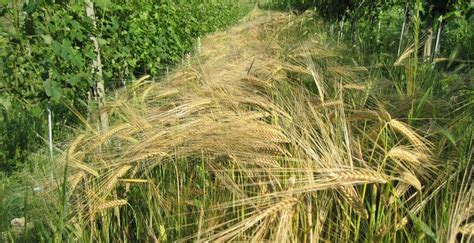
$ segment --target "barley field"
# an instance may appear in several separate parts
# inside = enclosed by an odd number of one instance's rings
[[[413,46],[406,44],[399,55],[380,64],[370,65],[359,60],[355,48],[329,31],[330,26],[312,10],[296,13],[255,8],[236,24],[198,39],[192,50],[179,64],[160,75],[145,75],[108,95],[100,110],[108,115],[107,129],[97,129],[97,122],[72,105],[68,106],[80,122],[54,149],[54,160],[37,154],[34,166],[1,179],[1,211],[21,209],[22,215],[2,218],[0,241],[39,242],[375,242],[470,242],[474,241],[473,136],[473,89],[449,98],[428,93],[433,72],[429,65],[417,64]]]

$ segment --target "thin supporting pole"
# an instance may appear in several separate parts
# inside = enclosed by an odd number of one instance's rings
[[[381,26],[381,20],[379,16],[378,22],[377,37],[377,42],[380,42],[380,38]]]
[[[443,24],[443,20],[444,19],[440,18],[438,28],[436,40],[435,46],[435,50],[432,57],[432,62],[436,58],[440,51],[441,31],[442,33]]]
[[[51,107],[51,103],[52,102],[48,101],[47,111],[48,121],[48,136],[49,148],[51,160],[53,157],[53,150],[52,133],[52,116]]]
[[[402,43],[403,42],[403,38],[405,30],[405,28],[408,16],[407,17],[408,11],[408,3],[405,8],[405,14],[404,21],[402,27],[400,36],[399,45],[398,49],[397,56],[400,56]]]
[[[345,19],[345,15],[343,15],[341,20],[339,22],[339,30],[337,42],[339,45],[339,41],[342,40],[343,34],[344,23]]]

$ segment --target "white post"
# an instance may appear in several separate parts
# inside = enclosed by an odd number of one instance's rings
[[[380,38],[381,26],[381,17],[380,17],[382,12],[380,9],[378,16],[378,21],[377,36],[377,40],[376,40],[378,44],[380,42]]]
[[[441,16],[439,22],[439,24],[437,34],[436,40],[434,54],[433,52],[432,60],[434,63],[434,60],[437,56],[439,54],[440,50],[441,35],[443,24],[443,16]]]
[[[48,136],[49,148],[51,160],[53,157],[53,150],[52,133],[52,116],[51,107],[51,103],[52,102],[48,101],[47,111],[48,125]]]
[[[431,58],[432,60],[432,50],[433,32],[432,27],[430,27],[427,32],[428,32],[426,40],[424,46],[424,50],[423,55],[424,61],[430,61]]]
[[[401,31],[400,36],[399,45],[397,55],[397,57],[400,56],[402,43],[403,42],[403,38],[405,30],[405,28],[407,20],[408,8],[408,3],[405,8],[405,12],[404,13],[405,15],[404,20]]]
[[[339,41],[342,40],[343,34],[344,25],[345,19],[345,15],[343,15],[341,20],[339,22],[339,30],[337,42],[339,45]]]

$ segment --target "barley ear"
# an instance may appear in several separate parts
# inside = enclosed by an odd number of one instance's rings
[[[114,200],[106,202],[97,206],[96,209],[96,211],[101,211],[110,208],[115,208],[124,205],[128,203],[127,200],[123,199],[117,199],[119,200]]]

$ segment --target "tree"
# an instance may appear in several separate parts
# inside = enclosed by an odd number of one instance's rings
[[[101,109],[105,103],[106,96],[105,93],[105,88],[102,70],[102,66],[100,50],[98,39],[96,36],[91,36],[90,38],[93,42],[95,54],[96,57],[93,63],[92,69],[97,81],[96,82],[94,92],[95,90],[95,98],[99,105],[100,114],[100,118],[101,128],[105,130],[108,128],[108,118],[107,111]],[[95,18],[94,4],[90,0],[86,0],[86,10],[87,16],[91,18],[95,30],[97,28],[96,17]]]

